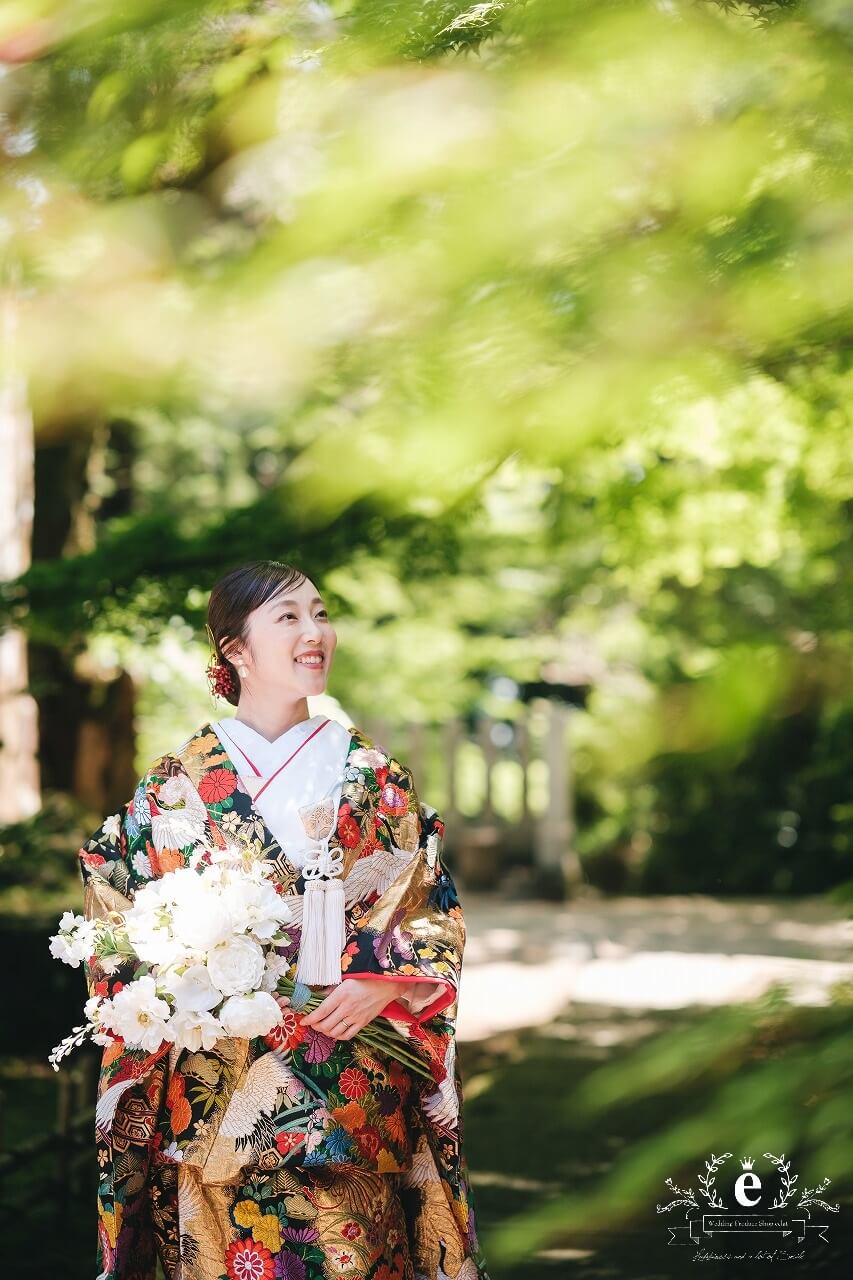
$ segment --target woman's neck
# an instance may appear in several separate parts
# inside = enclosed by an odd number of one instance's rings
[[[244,691],[235,710],[235,718],[253,729],[270,742],[273,742],[289,729],[311,717],[304,697],[292,703],[280,704],[269,702],[261,704],[257,699],[253,699]]]

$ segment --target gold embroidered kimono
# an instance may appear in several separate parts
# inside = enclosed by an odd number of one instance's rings
[[[363,1051],[354,1040],[337,1041],[302,1023],[297,999],[271,1034],[250,1039],[223,1038],[210,1050],[180,1050],[166,1042],[154,1053],[127,1048],[119,1038],[103,1050],[97,1093],[96,1140],[99,1169],[97,1258],[101,1280],[153,1280],[157,1257],[171,1280],[489,1280],[478,1242],[462,1136],[462,1089],[454,1042],[458,982],[465,937],[464,920],[452,879],[441,862],[443,823],[435,810],[419,801],[410,771],[353,727],[331,847],[344,854],[347,944],[340,961],[344,979],[367,976],[389,983],[389,1003],[382,1012],[397,1021],[430,1064],[430,1080],[407,1070],[400,1062]],[[298,921],[304,882],[266,826],[212,725],[206,722],[175,754],[165,754],[147,769],[130,801],[107,819],[79,851],[86,918],[126,909],[137,888],[228,839],[253,846],[271,859]],[[438,996],[415,1016],[393,995],[394,984],[414,979],[437,982]],[[134,975],[131,967],[107,976],[93,957],[86,965],[87,992],[108,995]],[[290,977],[295,976],[299,945],[299,924],[288,925]]]

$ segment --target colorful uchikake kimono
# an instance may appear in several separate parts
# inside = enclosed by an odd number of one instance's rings
[[[338,959],[341,979],[367,977],[389,983],[389,1003],[381,1012],[397,1021],[431,1064],[432,1080],[420,1077],[396,1061],[364,1052],[354,1040],[335,1040],[303,1024],[297,1008],[286,1008],[282,1026],[254,1039],[222,1038],[209,1050],[179,1050],[167,1041],[154,1053],[127,1048],[120,1038],[104,1048],[97,1090],[98,1280],[153,1280],[158,1258],[169,1280],[489,1280],[478,1241],[462,1136],[462,1087],[456,1055],[455,1020],[465,926],[455,887],[441,860],[444,825],[435,810],[419,801],[411,772],[356,728],[328,722],[321,803],[306,788],[313,734],[325,717],[316,716],[290,729],[275,746],[294,736],[302,749],[301,816],[315,819],[332,805],[322,856],[339,859],[345,917],[345,944]],[[287,976],[296,978],[310,848],[287,842],[289,857],[260,810],[272,817],[280,835],[295,810],[256,765],[265,739],[255,735],[256,750],[245,755],[247,725],[229,719],[202,725],[176,752],[163,755],[146,770],[129,802],[105,820],[79,851],[87,919],[126,909],[137,887],[229,841],[245,843],[273,861],[283,891],[294,897]],[[86,967],[87,990],[108,995],[134,975],[128,967],[106,976],[93,958]],[[331,792],[326,788],[334,733],[343,770]]]

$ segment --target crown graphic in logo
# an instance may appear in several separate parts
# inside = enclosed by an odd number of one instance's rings
[[[753,1166],[753,1157],[741,1158],[742,1169],[747,1170],[752,1170]]]

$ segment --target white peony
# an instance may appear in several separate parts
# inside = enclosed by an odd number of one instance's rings
[[[266,1034],[275,1026],[280,1024],[282,1016],[281,1009],[271,994],[261,991],[254,991],[247,995],[234,995],[225,1000],[219,1015],[223,1027],[228,1037],[249,1038]]]
[[[167,876],[142,887],[136,894],[132,904],[124,914],[124,929],[129,943],[138,957],[149,963],[169,963],[171,958],[175,958],[175,947],[171,940],[171,905],[165,898],[163,886]]]
[[[196,1051],[200,1049],[209,1050],[225,1033],[222,1023],[207,1010],[184,1009],[173,1014],[167,1025],[167,1038],[173,1041],[181,1047]]]
[[[171,1012],[169,1004],[157,995],[154,979],[147,975],[130,982],[111,998],[108,1009],[102,1009],[101,1015],[102,1021],[128,1044],[154,1052],[167,1037],[167,1019]]]
[[[213,983],[206,965],[197,963],[189,966],[181,973],[174,971],[160,971],[159,978],[160,988],[171,994],[179,1011],[207,1011],[213,1009],[221,1000],[221,992]]]
[[[208,954],[207,965],[210,977],[215,985],[223,995],[234,995],[254,990],[259,984],[264,973],[265,961],[263,949],[249,937],[233,937],[213,948]]]
[[[163,907],[151,905],[145,901],[129,909],[125,917],[125,928],[128,941],[137,957],[148,964],[167,965],[180,963],[188,959],[187,950],[183,942],[175,933],[170,918]]]
[[[226,901],[208,886],[204,886],[201,893],[183,895],[173,908],[172,917],[173,932],[188,951],[205,952],[228,939],[233,933],[231,915]],[[201,879],[195,872],[189,872],[201,883]]]

